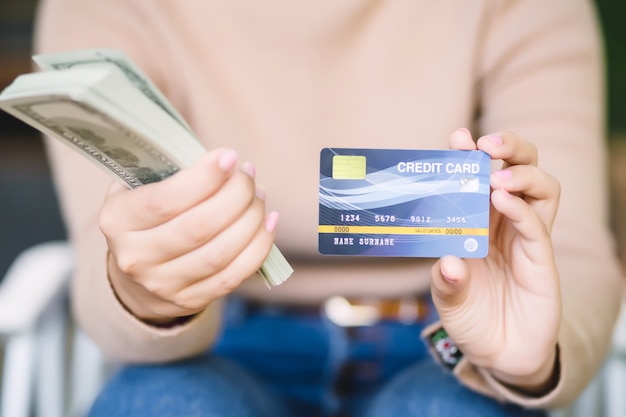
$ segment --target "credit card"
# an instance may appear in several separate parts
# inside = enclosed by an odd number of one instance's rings
[[[482,258],[488,255],[490,192],[490,156],[482,151],[375,149],[323,148],[320,154],[318,249],[321,254],[396,257],[439,257],[453,255],[464,258]]]

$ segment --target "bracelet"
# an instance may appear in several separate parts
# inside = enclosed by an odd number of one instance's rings
[[[462,352],[458,348],[456,344],[448,334],[444,328],[441,328],[428,336],[427,341],[436,355],[439,361],[451,370],[453,370],[460,361],[463,356]]]

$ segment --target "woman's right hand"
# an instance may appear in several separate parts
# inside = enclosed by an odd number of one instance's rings
[[[195,314],[205,309],[212,301],[229,293],[259,269],[270,251],[278,216],[274,211],[266,216],[262,192],[256,188],[253,165],[245,164],[238,170],[236,152],[225,149],[218,149],[208,153],[193,165],[162,181],[130,190],[114,183],[108,190],[100,215],[100,228],[107,239],[109,250],[108,269],[111,282],[120,301],[138,318],[151,323],[167,322],[176,318]]]

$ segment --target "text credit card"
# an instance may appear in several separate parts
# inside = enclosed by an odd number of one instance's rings
[[[481,151],[369,149],[323,148],[320,155],[319,212],[319,250],[320,254],[398,257],[439,257],[450,255],[466,258],[483,258],[488,254],[490,193],[490,156]]]

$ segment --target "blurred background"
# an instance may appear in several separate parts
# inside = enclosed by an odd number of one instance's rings
[[[4,274],[11,260],[22,250],[35,243],[65,237],[56,201],[50,181],[48,168],[41,142],[35,131],[0,111],[0,277]],[[626,2],[611,0],[596,0],[597,5],[605,36],[608,83],[608,119],[611,162],[613,225],[618,241],[621,258],[626,261],[626,47]],[[0,0],[0,91],[18,75],[31,70],[30,54],[33,20],[36,4],[36,0]]]
[[[10,263],[20,251],[36,243],[66,237],[60,217],[56,199],[51,185],[48,167],[40,138],[33,129],[0,110],[0,278],[4,275]],[[33,0],[0,0],[0,91],[18,75],[30,71],[31,67],[30,53],[34,12],[37,1]]]

